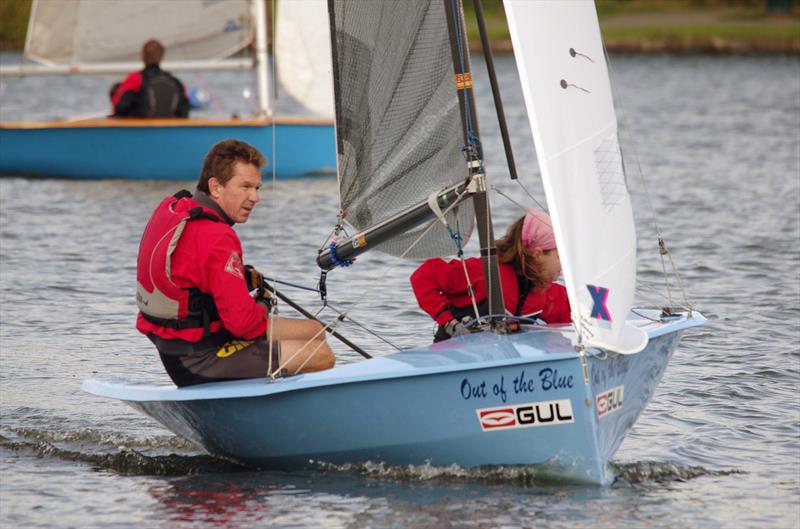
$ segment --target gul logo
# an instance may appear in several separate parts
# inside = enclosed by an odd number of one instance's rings
[[[546,401],[490,408],[476,409],[480,425],[483,431],[490,431],[515,428],[521,428],[568,423],[574,423],[571,402],[568,398],[558,400]]]
[[[598,419],[599,418],[614,412],[620,409],[623,405],[624,385],[620,385],[596,396],[596,406]]]
[[[504,408],[498,409],[477,410],[482,429],[485,431],[490,429],[511,427],[516,424],[516,420],[514,410],[513,408]]]

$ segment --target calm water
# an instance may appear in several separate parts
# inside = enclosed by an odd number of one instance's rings
[[[729,58],[613,57],[612,66],[628,154],[637,152],[655,210],[648,208],[640,179],[632,178],[640,240],[640,302],[661,303],[648,287],[660,285],[652,219],[657,218],[695,305],[710,319],[707,326],[686,334],[653,400],[614,459],[620,480],[608,489],[538,482],[531,474],[465,472],[461,469],[387,468],[379,464],[296,473],[252,472],[212,459],[124,405],[81,393],[80,383],[91,376],[129,376],[152,381],[167,380],[148,342],[133,329],[136,248],[141,230],[157,200],[187,183],[1,179],[0,187],[0,527],[170,527],[483,528],[638,527],[800,527],[800,60],[796,58]],[[335,181],[325,178],[268,184],[265,204],[240,231],[247,260],[284,279],[312,287],[318,274],[313,258],[332,227],[337,213]],[[370,290],[351,316],[401,347],[426,343],[433,326],[416,307],[407,280],[414,264],[368,254],[356,266],[329,274],[331,302],[341,307]],[[0,117],[5,120],[92,112],[104,108],[106,79],[48,80],[0,80]],[[542,197],[512,62],[502,57],[498,63],[522,181],[534,196]],[[485,88],[478,94],[490,176],[500,190],[519,199],[526,194],[507,179]],[[229,78],[197,78],[188,84],[208,83],[217,96],[217,111],[242,111],[242,84]],[[340,329],[377,355],[392,349],[355,325]],[[500,231],[520,213],[516,206],[498,194],[492,198]],[[311,309],[319,306],[314,293],[286,291]],[[358,359],[334,342],[341,363]],[[475,63],[478,87],[485,87],[482,64]]]

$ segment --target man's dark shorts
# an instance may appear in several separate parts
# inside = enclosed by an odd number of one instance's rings
[[[223,331],[195,343],[178,340],[167,340],[153,334],[147,335],[158,350],[164,367],[175,384],[180,387],[210,382],[218,381],[266,377],[270,373],[276,371],[280,364],[280,342],[273,341],[271,359],[272,368],[268,370],[270,359],[269,343],[266,339],[240,340]]]

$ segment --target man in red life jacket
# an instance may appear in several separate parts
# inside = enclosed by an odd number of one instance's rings
[[[164,56],[165,50],[162,44],[157,40],[151,39],[144,44],[141,53],[141,58],[145,65],[143,70],[129,74],[122,83],[113,87],[111,93],[111,100],[114,110],[114,117],[170,118],[175,117],[183,118],[188,117],[190,106],[183,84],[171,74],[160,69],[160,63]]]
[[[137,329],[148,336],[158,349],[164,367],[176,385],[183,386],[214,381],[261,377],[281,369],[291,374],[327,369],[334,365],[334,355],[325,340],[322,324],[315,321],[270,316],[268,291],[263,290],[263,280],[255,269],[243,264],[241,242],[232,227],[235,223],[245,223],[258,202],[261,183],[260,169],[266,161],[257,149],[239,140],[226,140],[215,144],[206,156],[195,195],[182,191],[163,200],[155,210],[142,235],[137,264],[137,303],[140,310],[136,324]],[[261,288],[255,299],[249,292]]]

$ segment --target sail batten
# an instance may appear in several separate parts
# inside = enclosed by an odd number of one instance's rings
[[[647,344],[647,334],[626,323],[633,301],[636,277],[636,239],[632,211],[617,134],[617,123],[595,7],[592,1],[504,0],[505,8],[545,191],[559,251],[574,324],[584,345],[600,347],[622,353],[638,352]]]
[[[616,133],[617,127],[616,123],[610,123],[595,132],[587,135],[576,142],[576,143],[563,147],[559,152],[547,153],[546,161],[550,162],[576,149],[580,149],[584,144],[595,144],[597,138],[606,137],[611,132]]]
[[[362,231],[377,225],[415,205],[426,201],[428,196],[466,180],[468,173],[460,136],[461,122],[443,2],[433,1],[384,2],[332,0],[329,4],[332,27],[340,204],[348,223]],[[378,248],[386,252],[411,258],[422,258],[455,253],[456,247],[445,227],[440,225],[429,230],[417,244],[413,244],[428,226],[420,226],[396,235]],[[473,212],[471,204],[463,203],[447,215],[451,225],[458,226],[465,241],[471,232]]]

